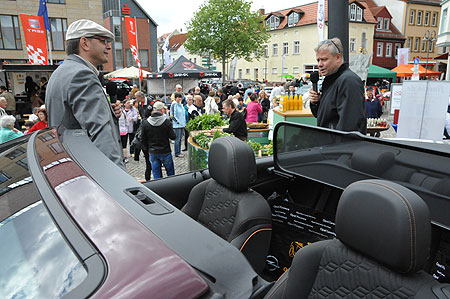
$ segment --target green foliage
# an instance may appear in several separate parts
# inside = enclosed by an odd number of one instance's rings
[[[247,141],[247,144],[251,145],[250,146],[255,152],[256,153],[262,148],[261,144],[257,142],[251,141]]]
[[[254,12],[250,11],[251,3],[244,0],[209,0],[200,6],[194,14],[193,18],[187,23],[188,35],[188,39],[184,44],[187,50],[198,55],[211,54],[214,58],[223,60],[222,61],[224,71],[225,61],[235,57],[239,58],[243,58],[250,62],[254,58],[260,58],[263,54],[263,44],[267,42],[270,36],[265,27],[263,18],[259,11]]]
[[[210,145],[212,141],[212,139],[204,134],[205,133],[200,133],[194,137],[195,141],[200,147],[205,149],[209,149]]]
[[[204,114],[196,117],[188,122],[186,128],[188,131],[205,130],[209,130],[214,128],[215,127],[220,126],[224,126],[226,123],[220,116],[219,114],[215,114],[211,115]]]

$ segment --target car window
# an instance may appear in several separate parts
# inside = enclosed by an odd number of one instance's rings
[[[51,218],[41,199],[28,170],[28,166],[26,154],[26,142],[7,150],[0,154],[0,246],[0,298],[60,298],[78,286],[87,277],[87,272],[66,242]]]

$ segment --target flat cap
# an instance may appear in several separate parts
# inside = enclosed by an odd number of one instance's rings
[[[102,26],[90,20],[86,19],[80,19],[70,24],[67,30],[66,36],[66,40],[77,39],[83,37],[88,37],[97,36],[104,37],[112,41],[114,37],[113,33]]]
[[[163,103],[158,101],[159,102],[155,102],[153,106],[153,109],[158,110],[166,108],[166,107]]]

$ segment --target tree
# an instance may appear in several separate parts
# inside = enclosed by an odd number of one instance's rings
[[[260,58],[264,53],[263,44],[267,42],[270,36],[266,30],[264,23],[263,17],[258,11],[254,12],[250,11],[251,3],[244,0],[209,0],[201,5],[192,18],[187,24],[188,35],[185,44],[186,49],[192,53],[202,55],[206,53],[211,55],[216,59],[221,59],[222,63],[222,72],[223,82],[225,82],[225,69],[226,61],[235,57],[239,58],[243,58],[250,62],[254,58]]]

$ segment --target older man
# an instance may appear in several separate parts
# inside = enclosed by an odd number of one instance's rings
[[[5,97],[0,97],[0,117],[5,116],[3,115],[7,115],[6,110],[5,110],[7,106],[7,101]]]
[[[224,128],[222,132],[230,133],[234,134],[234,136],[246,142],[248,133],[247,130],[247,126],[244,118],[240,112],[236,108],[235,104],[232,99],[227,99],[222,103],[223,107],[223,111],[230,117],[229,126],[228,128]]]
[[[171,94],[171,102],[174,102],[175,100],[175,94],[179,93],[183,94],[182,103],[183,105],[186,104],[186,100],[184,95],[182,91],[182,86],[179,84],[177,84],[175,90],[176,91]]]
[[[319,43],[315,50],[320,73],[325,76],[321,92],[310,91],[310,107],[313,114],[317,119],[317,125],[322,127],[345,131],[359,131],[365,135],[366,129],[366,122],[364,102],[364,91],[363,84],[359,76],[350,70],[348,64],[343,62],[343,49],[341,41],[337,38],[333,38]]]
[[[57,68],[49,80],[46,96],[46,105],[48,109],[49,121],[49,126],[63,125],[69,129],[85,129],[92,142],[111,160],[121,167],[125,168],[118,125],[118,118],[121,114],[120,107],[110,104],[98,78],[99,73],[96,67],[107,62],[114,36],[109,30],[90,20],[82,19],[74,22],[68,27],[66,35],[66,51],[68,55],[63,64]]]
[[[190,106],[188,110],[188,116],[189,120],[201,115],[204,113],[203,106],[203,101],[201,96],[199,95],[195,95],[194,97],[194,101],[193,105]]]
[[[7,102],[7,108],[5,109],[7,113],[7,114],[12,115],[15,113],[16,109],[16,102],[15,98],[13,94],[9,92],[5,86],[0,86],[0,96],[5,98]]]

